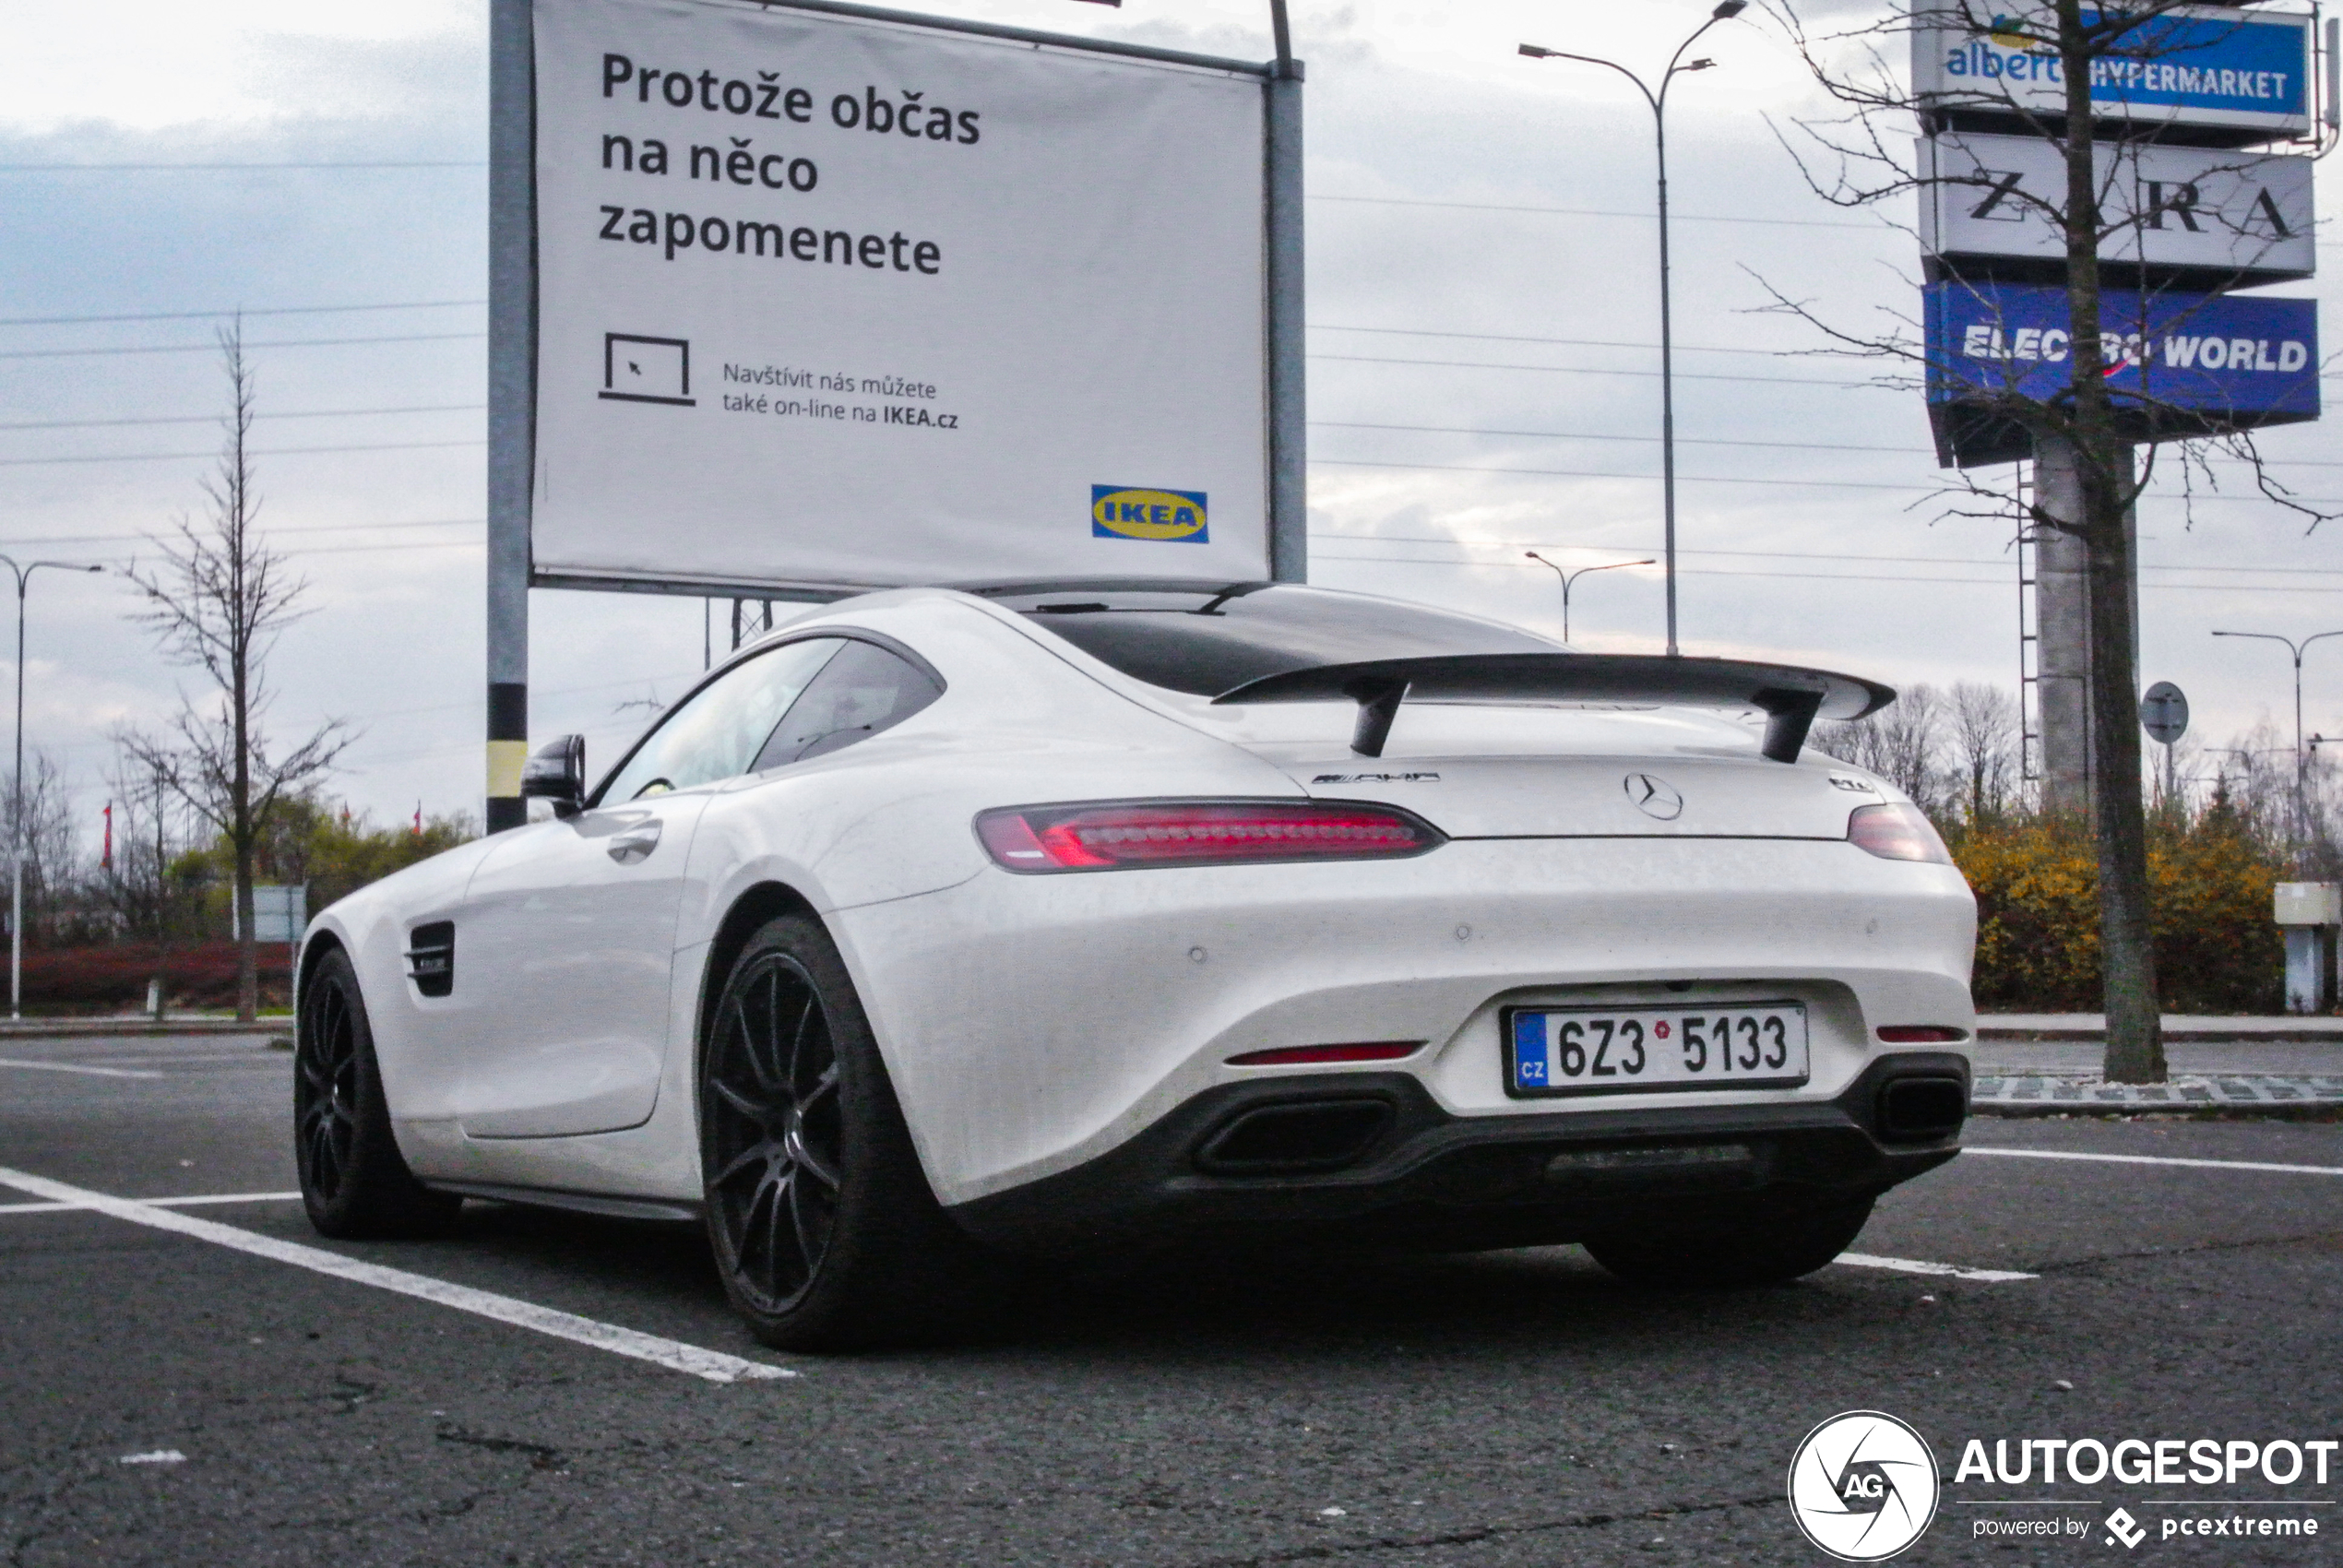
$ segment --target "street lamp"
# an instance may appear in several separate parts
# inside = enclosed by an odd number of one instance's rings
[[[1576,578],[1596,572],[1656,564],[1654,560],[1647,558],[1637,561],[1603,564],[1581,568],[1575,572],[1568,571],[1533,551],[1525,552],[1527,558],[1539,562],[1556,571],[1561,582],[1563,593],[1563,622],[1564,642],[1570,641],[1569,614],[1571,588]]]
[[[100,565],[42,560],[22,565],[5,554],[0,557],[15,576],[17,602],[16,714],[11,811],[11,947],[10,989],[11,1019],[20,1018],[22,931],[22,875],[25,844],[23,786],[23,729],[26,600],[28,581],[33,573],[44,567],[94,573],[104,569]]]
[[[1534,59],[1559,58],[1601,65],[1624,75],[1642,92],[1654,113],[1657,152],[1663,422],[1662,441],[1666,624],[1668,657],[1679,655],[1676,579],[1675,469],[1672,403],[1672,339],[1664,112],[1667,95],[1675,75],[1713,68],[1715,62],[1706,57],[1680,65],[1685,50],[1715,23],[1734,18],[1746,8],[1747,0],[1721,0],[1704,22],[1677,47],[1655,93],[1634,71],[1609,60],[1523,43],[1518,53]]]
[[[2343,636],[2343,630],[2324,632],[2302,639],[2300,643],[2278,634],[2220,631],[2215,630],[2213,636],[2278,641],[2288,647],[2292,659],[2294,681],[2294,715],[2296,771],[2295,792],[2295,829],[2298,855],[2307,852],[2308,819],[2306,798],[2301,673],[2303,654],[2312,644],[2327,637]]]

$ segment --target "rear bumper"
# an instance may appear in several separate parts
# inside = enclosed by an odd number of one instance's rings
[[[1406,1068],[1447,1114],[1466,1120],[1543,1116],[1562,1104],[1512,1099],[1503,1086],[1502,1012],[1508,1005],[1671,1006],[1686,989],[1720,1005],[1795,998],[1808,1005],[1813,1044],[1811,1081],[1789,1099],[1828,1105],[1882,1054],[1881,1025],[1974,1026],[1968,983],[1975,905],[1954,867],[1881,861],[1845,842],[1645,839],[1457,841],[1407,861],[1162,868],[1090,875],[1020,876],[993,869],[939,893],[826,912],[862,996],[930,1182],[946,1206],[966,1205],[1101,1159],[1209,1089],[1302,1076],[1295,1068],[1231,1066],[1229,1058],[1255,1051],[1330,1042],[1424,1040]],[[1666,1095],[1651,1102],[1669,1110],[1719,1095]]]
[[[1172,1243],[1202,1238],[1301,1236],[1461,1249],[1564,1242],[1645,1222],[1801,1206],[1879,1194],[1955,1157],[1967,1105],[1969,1064],[1956,1052],[1885,1054],[1830,1101],[1568,1111],[1528,1115],[1456,1117],[1442,1109],[1411,1075],[1342,1073],[1223,1085],[1200,1093],[1108,1154],[1053,1175],[953,1206],[948,1212],[978,1240],[1016,1251],[1047,1255]]]

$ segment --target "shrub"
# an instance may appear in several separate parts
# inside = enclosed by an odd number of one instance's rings
[[[1979,899],[1979,942],[1973,992],[1980,1009],[2096,1013],[2102,1006],[2096,857],[2087,826],[2038,818],[1970,829],[1953,839],[1952,851]],[[2148,854],[2155,957],[2163,1009],[2176,1013],[2242,1014],[2276,1011],[2282,1004],[2282,939],[2271,918],[2273,889],[2282,867],[2231,811],[2218,803],[2190,825],[2151,816]]]

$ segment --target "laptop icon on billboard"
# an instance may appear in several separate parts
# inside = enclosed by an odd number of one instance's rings
[[[604,386],[598,395],[602,398],[694,407],[696,400],[689,394],[689,345],[687,340],[613,333],[605,333]]]

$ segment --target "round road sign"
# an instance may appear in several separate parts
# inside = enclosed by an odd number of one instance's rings
[[[2150,686],[2141,700],[2140,714],[2142,725],[2155,741],[2169,745],[2177,742],[2186,731],[2189,721],[2189,705],[2182,690],[2170,682],[2159,682]]]

